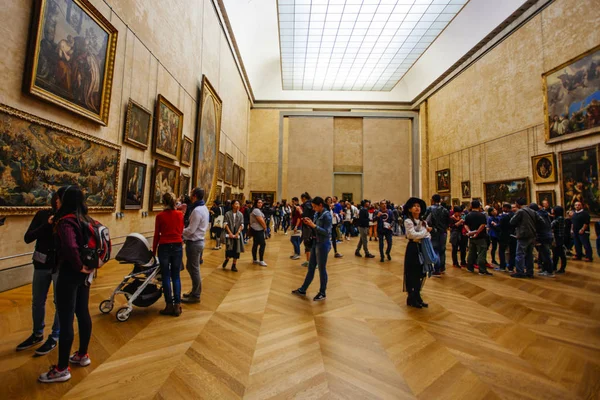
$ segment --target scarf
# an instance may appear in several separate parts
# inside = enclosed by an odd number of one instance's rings
[[[188,227],[191,214],[195,208],[199,207],[200,206],[204,206],[205,204],[204,200],[198,200],[187,207],[186,212],[184,216],[184,223],[185,227]]]

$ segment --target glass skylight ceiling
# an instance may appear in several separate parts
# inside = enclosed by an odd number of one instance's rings
[[[469,0],[278,0],[278,6],[283,90],[305,90],[390,91],[460,10]]]

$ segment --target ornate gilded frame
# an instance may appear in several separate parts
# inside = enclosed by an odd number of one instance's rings
[[[488,190],[487,185],[505,183],[509,183],[524,180],[526,184],[526,200],[528,205],[531,201],[531,190],[530,183],[528,177],[522,177],[524,178],[519,178],[499,180],[495,181],[483,182],[483,190],[484,192],[483,199],[478,198],[474,198],[471,200],[480,200],[482,206],[487,205],[487,198],[488,200],[487,192]]]
[[[153,142],[153,149],[154,153],[161,156],[166,157],[175,161],[178,161],[179,157],[182,134],[183,130],[183,126],[184,120],[183,121],[184,114],[168,100],[163,96],[159,94],[156,102],[155,111],[154,133]],[[169,153],[157,147],[157,139],[159,135],[159,130],[160,107],[161,103],[165,105],[173,112],[178,115],[179,119],[179,127],[177,137],[177,142],[175,148],[176,154]]]
[[[239,189],[242,190],[244,189],[245,185],[245,169],[241,167],[240,168],[239,185]]]
[[[181,150],[180,161],[181,165],[186,166],[191,166],[191,161],[194,141],[186,136],[184,136],[183,139],[181,146]],[[189,143],[190,149],[188,154],[189,158],[188,159],[184,159],[185,154],[184,151],[184,147],[186,143]]]
[[[140,104],[136,102],[130,98],[128,102],[123,142],[144,150],[148,149],[148,143],[152,136],[152,112]],[[148,115],[148,125],[146,129],[147,133],[147,139],[146,143],[142,143],[130,138],[131,118],[133,107],[137,108]]]
[[[232,185],[233,187],[237,187],[239,186],[240,170],[239,165],[234,163],[233,168],[233,174]]]
[[[233,172],[234,160],[232,156],[228,154],[226,154],[225,165],[225,172],[224,183],[227,184],[231,185],[233,182]],[[231,168],[228,167],[231,166]]]
[[[145,187],[147,171],[147,164],[136,161],[135,160],[127,159],[125,164],[125,168],[122,182],[121,205],[121,210],[133,210],[142,209],[144,205],[145,191]],[[142,185],[142,192],[140,205],[127,205],[127,178],[129,174],[129,168],[133,167],[138,166],[143,168]]]
[[[174,164],[157,159],[156,158],[155,163],[151,177],[151,186],[149,200],[149,209],[152,211],[161,211],[162,209],[160,205],[154,203],[154,196],[156,181],[157,166],[168,168],[175,171],[175,175],[176,179],[173,189],[173,194],[179,193],[180,167]]]
[[[552,183],[556,183],[558,178],[557,170],[556,155],[553,153],[548,153],[532,156],[532,167],[533,181],[535,184]],[[548,178],[543,178],[537,174],[536,164],[543,158],[549,158],[552,166],[552,172]]]

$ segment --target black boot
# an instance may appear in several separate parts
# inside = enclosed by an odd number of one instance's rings
[[[223,263],[222,266],[223,269],[226,269],[227,265],[229,261],[228,257]]]

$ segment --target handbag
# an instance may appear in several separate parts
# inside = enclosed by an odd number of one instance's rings
[[[223,228],[224,222],[224,216],[222,215],[220,215],[216,217],[213,224],[213,227],[222,228]]]

